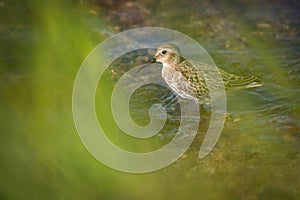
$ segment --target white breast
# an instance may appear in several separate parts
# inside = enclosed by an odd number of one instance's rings
[[[196,100],[196,99],[193,94],[193,90],[191,86],[187,81],[184,76],[173,68],[168,65],[165,65],[164,63],[162,71],[162,76],[168,86],[178,95],[185,99],[192,99]]]

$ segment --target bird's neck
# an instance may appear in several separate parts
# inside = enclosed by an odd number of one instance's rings
[[[170,64],[163,63],[162,71],[162,75],[163,77],[167,77],[167,76],[170,72],[172,70],[172,66],[171,68]]]

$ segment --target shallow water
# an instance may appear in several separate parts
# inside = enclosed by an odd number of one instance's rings
[[[36,1],[0,1],[0,42],[0,94],[1,110],[0,191],[1,199],[191,199],[300,199],[300,176],[300,109],[299,94],[300,64],[299,5],[298,1],[265,1],[261,2],[231,1],[180,1],[176,4],[172,1],[91,1],[40,2]],[[157,26],[169,28],[182,32],[199,42],[210,54],[217,66],[236,74],[257,76],[264,85],[263,87],[228,91],[227,96],[228,111],[224,128],[218,143],[210,154],[203,159],[198,159],[198,152],[206,132],[210,115],[210,109],[201,108],[201,120],[196,138],[187,152],[173,164],[159,171],[138,175],[119,172],[104,166],[90,155],[81,142],[74,125],[72,114],[72,91],[74,79],[82,61],[97,44],[115,33],[132,28],[144,26]],[[98,118],[104,119],[102,125],[112,133],[108,136],[112,141],[126,149],[137,152],[144,152],[159,148],[172,140],[180,119],[180,108],[176,100],[167,107],[169,118],[162,132],[155,137],[142,141],[127,136],[114,124],[108,101],[115,84],[121,76],[135,65],[147,62],[153,51],[141,51],[126,55],[112,64],[100,81],[96,96],[96,106]],[[130,106],[131,115],[137,124],[145,125],[149,122],[148,111],[153,103],[164,102],[171,93],[168,89],[160,86],[148,85],[137,90],[133,95]]]

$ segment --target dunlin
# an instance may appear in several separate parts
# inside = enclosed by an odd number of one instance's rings
[[[162,76],[168,86],[179,96],[185,99],[193,99],[198,101],[201,103],[207,103],[207,99],[209,99],[209,93],[214,91],[209,91],[207,83],[207,78],[212,76],[207,76],[208,73],[215,73],[213,66],[208,65],[204,63],[197,63],[197,66],[195,66],[190,62],[182,57],[181,52],[178,46],[172,43],[167,43],[158,47],[154,57],[151,61],[153,63],[158,62],[163,64],[162,72]],[[262,85],[256,82],[257,78],[253,76],[243,77],[237,75],[231,74],[221,69],[219,69],[220,74],[223,81],[215,81],[210,79],[209,81],[217,86],[219,84],[223,84],[225,88],[248,87],[257,87]]]

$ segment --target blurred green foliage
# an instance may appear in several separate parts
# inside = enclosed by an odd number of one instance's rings
[[[176,4],[172,1],[106,1],[87,0],[49,1],[45,0],[11,1],[0,1],[0,56],[0,101],[1,105],[0,118],[1,144],[0,153],[0,199],[200,199],[298,199],[300,184],[298,178],[300,174],[299,103],[299,15],[296,11],[299,6],[296,1],[267,1],[262,3],[241,1],[230,2],[190,1],[180,1]],[[237,73],[246,72],[259,77],[265,85],[262,89],[243,91],[233,91],[228,94],[229,113],[223,133],[214,151],[206,159],[198,160],[197,155],[205,129],[185,156],[163,170],[147,174],[135,175],[118,172],[101,164],[88,153],[78,137],[72,118],[72,89],[77,70],[88,53],[100,42],[114,33],[138,26],[160,26],[172,28],[191,36],[207,48],[218,65]],[[106,79],[102,81],[104,93],[109,96],[114,83],[108,70]],[[98,115],[112,116],[108,110]],[[111,120],[107,119],[106,127],[110,127]],[[135,144],[126,140],[125,145]],[[112,130],[120,132],[115,126]],[[99,104],[105,104],[100,98]]]

